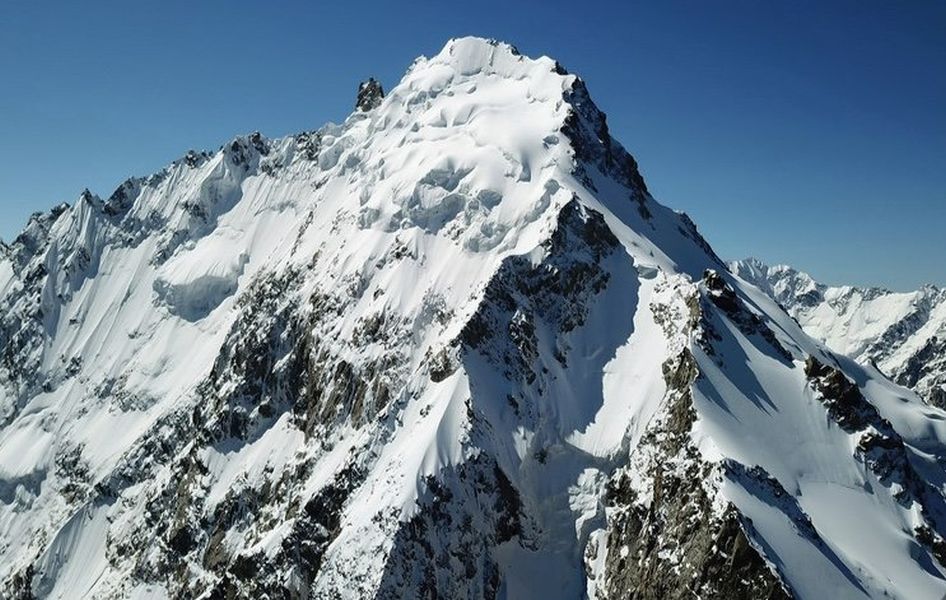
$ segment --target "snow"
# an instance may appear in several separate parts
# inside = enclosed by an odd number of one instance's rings
[[[34,593],[39,596],[56,599],[64,599],[78,597],[94,597],[96,583],[106,568],[107,564],[105,555],[106,547],[105,531],[107,526],[105,507],[87,507],[72,516],[58,532],[39,563],[40,580]]]
[[[836,557],[819,549],[800,535],[795,524],[783,513],[763,499],[754,496],[736,484],[729,482],[724,489],[727,496],[747,516],[766,543],[762,549],[766,556],[786,572],[807,574],[794,585],[799,597],[808,598],[828,597],[841,599],[870,597],[856,581],[852,582],[850,573],[836,563]],[[858,529],[865,529],[862,522],[856,524]]]
[[[861,577],[867,576],[879,592],[895,597],[915,599],[927,598],[936,599],[942,598],[944,591],[942,575],[913,538],[895,523],[891,523],[885,514],[890,508],[882,506],[861,488],[852,488],[831,483],[811,482],[804,486],[802,497],[806,510],[817,507],[820,517],[819,532],[834,545],[847,564],[854,565]]]
[[[724,364],[702,353],[696,353],[703,378],[696,384],[696,401],[700,418],[695,434],[705,455],[732,458],[746,465],[759,465],[793,494],[834,555],[816,550],[781,513],[731,482],[724,493],[758,529],[766,545],[765,553],[788,573],[819,573],[812,577],[788,578],[802,597],[860,597],[939,598],[946,590],[941,569],[933,564],[908,533],[913,528],[913,516],[891,496],[896,489],[883,486],[859,462],[850,460],[854,450],[854,440],[829,420],[799,369],[787,370],[771,352],[744,337],[733,324],[726,321],[721,340],[714,345]],[[886,381],[875,371],[872,376],[852,360],[840,358],[844,368],[880,412],[908,442],[929,450],[942,448],[946,435],[939,412],[928,408],[913,394]],[[804,334],[792,332],[795,340],[804,340]],[[756,296],[764,307],[765,297]]]
[[[166,304],[171,312],[189,321],[197,321],[205,317],[237,291],[239,280],[250,258],[243,252],[232,252],[235,241],[242,237],[242,232],[231,232],[228,240],[219,235],[208,236],[202,239],[192,248],[176,257],[162,268],[154,282],[154,290],[160,301]]]
[[[221,447],[209,448],[205,459],[213,484],[207,492],[205,500],[211,507],[219,504],[230,491],[239,489],[241,483],[259,480],[266,471],[282,471],[291,460],[293,456],[304,445],[304,437],[300,431],[288,425],[288,415],[285,415],[258,439],[251,443],[235,448]]]
[[[32,477],[37,470],[47,459],[55,439],[51,433],[43,430],[43,424],[41,419],[35,416],[31,418],[26,418],[21,426],[14,430],[3,430],[4,435],[0,444],[0,476],[5,480],[12,481]]]

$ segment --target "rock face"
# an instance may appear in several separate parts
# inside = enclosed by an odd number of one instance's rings
[[[798,320],[808,334],[825,342],[834,350],[848,355],[863,363],[872,363],[897,383],[915,390],[931,404],[941,408],[946,407],[946,291],[930,285],[913,292],[898,293],[878,288],[832,287],[817,282],[808,275],[786,266],[769,267],[754,258],[730,263],[732,272],[768,293]]]
[[[635,161],[610,134],[584,83],[549,58],[529,59],[503,43],[466,37],[451,41],[436,57],[419,59],[386,97],[363,86],[358,108],[344,123],[272,141],[257,133],[237,138],[214,153],[192,152],[154,176],[130,179],[105,201],[85,192],[76,203],[36,217],[0,254],[0,594],[5,598],[941,598],[946,591],[945,415],[903,388],[808,336],[769,296],[729,273],[689,218],[659,205],[646,189]]]
[[[375,108],[380,104],[384,96],[383,88],[379,82],[373,78],[370,78],[359,85],[356,101],[356,110],[366,112]]]

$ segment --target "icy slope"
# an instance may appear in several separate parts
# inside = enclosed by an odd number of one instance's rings
[[[361,86],[356,111],[343,123],[287,138],[241,137],[212,154],[191,153],[154,177],[129,180],[106,201],[85,193],[75,205],[36,216],[0,258],[0,410],[0,596],[23,598],[435,598],[823,598],[939,598],[946,593],[943,490],[944,415],[870,369],[834,355],[807,335],[765,294],[730,275],[687,217],[657,205],[581,81],[548,58],[528,59],[506,44],[466,37],[452,41],[435,57],[418,59],[386,97],[376,81]]]
[[[853,357],[860,362],[873,362],[883,372],[900,384],[914,389],[935,406],[946,407],[946,291],[930,285],[914,292],[897,293],[877,288],[862,288],[850,286],[832,287],[816,282],[808,275],[786,266],[769,267],[754,258],[729,263],[733,272],[771,295],[800,323],[807,333],[823,341],[836,351]]]

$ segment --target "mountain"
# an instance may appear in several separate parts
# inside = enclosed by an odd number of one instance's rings
[[[583,82],[549,58],[530,59],[504,43],[464,37],[414,64],[386,96],[378,82],[365,83],[346,122],[283,138],[240,136],[213,153],[191,152],[155,175],[127,180],[106,200],[86,191],[75,204],[33,217],[22,234],[0,251],[0,596],[23,598],[937,598],[946,593],[946,415],[903,387],[808,336],[768,295],[729,273],[688,217],[659,205],[649,193],[633,158],[615,141]]]
[[[946,291],[930,285],[912,292],[892,292],[886,289],[849,286],[828,286],[816,281],[807,274],[783,265],[770,267],[755,258],[729,263],[732,272],[766,292],[784,307],[802,326],[809,335],[824,342],[835,351],[848,355],[863,363],[872,363],[897,383],[914,389],[930,403],[941,408],[946,407]]]

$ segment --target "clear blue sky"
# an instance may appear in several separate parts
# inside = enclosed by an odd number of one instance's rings
[[[0,237],[10,239],[33,211],[74,199],[85,186],[105,197],[127,176],[152,173],[190,149],[213,149],[236,134],[259,130],[272,137],[342,120],[352,107],[357,82],[370,74],[392,87],[415,56],[435,54],[449,37],[472,34],[504,39],[531,55],[548,54],[585,78],[617,137],[634,153],[657,200],[691,214],[720,255],[791,263],[827,281],[875,284],[904,290],[924,282],[946,283],[946,3],[941,1],[679,2],[414,2],[210,2],[53,2],[11,0],[0,3]]]

